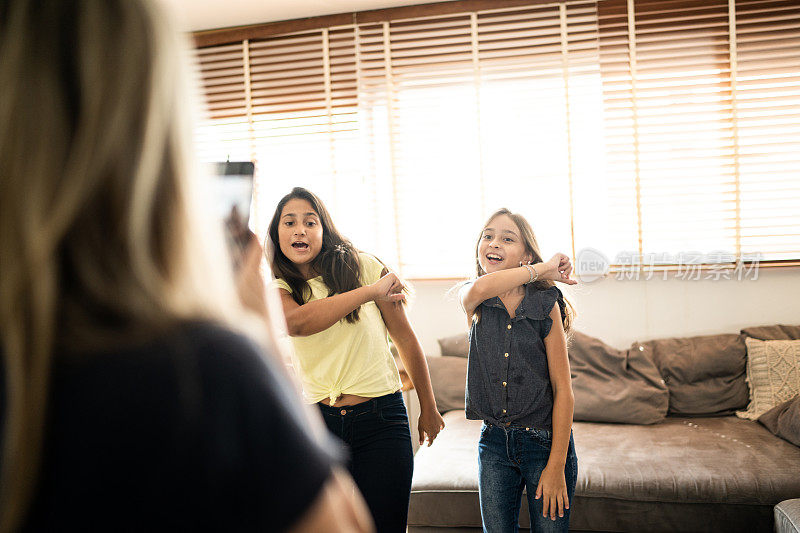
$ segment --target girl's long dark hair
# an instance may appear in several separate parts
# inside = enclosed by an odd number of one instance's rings
[[[282,279],[289,284],[294,301],[302,306],[311,295],[310,287],[297,268],[285,255],[280,248],[278,231],[283,208],[291,199],[300,199],[308,201],[319,217],[323,230],[321,250],[310,266],[316,272],[320,274],[329,290],[328,296],[344,293],[362,287],[362,283],[358,250],[338,232],[327,209],[319,198],[305,188],[296,187],[279,201],[269,227],[269,236],[273,245],[272,271],[276,278]],[[345,317],[350,324],[359,320],[359,307]]]

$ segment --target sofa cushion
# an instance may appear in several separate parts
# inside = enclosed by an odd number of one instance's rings
[[[746,338],[747,354],[747,380],[750,386],[750,402],[746,411],[736,412],[739,417],[754,420],[777,405],[790,399],[800,393],[800,340],[771,340],[763,341],[751,338]]]
[[[741,330],[741,333],[746,336],[761,340],[796,340],[800,339],[800,325],[772,325],[768,326],[759,326],[749,327]]]
[[[469,347],[468,333],[467,332],[439,339],[438,340],[442,357],[443,356],[468,357]]]
[[[574,501],[571,507],[571,528],[578,530],[630,531],[756,531],[762,528],[764,520],[771,525],[773,505],[800,494],[800,449],[774,436],[760,424],[729,416],[708,418],[667,418],[662,423],[650,426],[575,422],[573,428],[579,471]],[[481,421],[466,420],[462,411],[452,411],[444,415],[446,426],[431,447],[422,447],[416,455],[408,526],[481,527],[478,500],[478,444]],[[524,528],[529,523],[524,497],[520,523]]]
[[[758,422],[762,424],[774,434],[800,447],[800,395],[799,395],[786,402],[780,404],[762,415],[758,418]]]
[[[746,381],[746,350],[743,337],[735,333],[681,338],[666,338],[640,343],[657,366],[669,390],[669,411],[671,415],[688,416],[710,416],[729,415],[746,406],[748,399],[748,389]]]
[[[669,398],[667,389],[658,370],[647,354],[635,347],[627,350],[618,350],[609,346],[598,339],[575,331],[568,349],[575,400],[574,421],[615,422],[637,424],[652,424],[663,420],[667,412]]]
[[[456,409],[465,410],[465,394],[467,367],[467,359],[461,357],[445,356],[438,357],[427,357],[427,361],[434,395],[438,410],[442,413]]]

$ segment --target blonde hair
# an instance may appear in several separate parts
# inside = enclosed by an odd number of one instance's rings
[[[39,2],[13,1],[0,4],[0,299],[0,340],[6,382],[5,421],[0,478],[0,531],[12,531],[21,526],[38,478],[51,368],[55,357],[64,352],[100,350],[162,332],[187,319],[236,320],[242,315],[227,260],[220,229],[200,213],[190,148],[187,71],[180,51],[183,45],[162,14],[144,0],[95,0]]]
[[[539,246],[532,228],[526,219],[522,215],[512,212],[505,208],[501,208],[493,213],[487,220],[480,232],[476,245],[476,276],[479,277],[486,274],[480,264],[478,250],[484,231],[495,218],[504,215],[509,217],[514,223],[520,231],[520,236],[526,251],[531,257],[531,262],[534,263],[544,262]],[[562,321],[565,332],[569,337],[576,314],[574,306],[564,297],[565,307]],[[555,285],[555,282],[551,280],[539,280],[533,283],[536,289],[541,290]],[[480,319],[478,307],[474,318],[478,320]]]

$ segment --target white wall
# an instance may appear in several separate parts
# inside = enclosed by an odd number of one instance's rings
[[[728,280],[676,280],[671,273],[665,282],[657,272],[650,280],[616,280],[613,274],[604,279],[568,287],[559,286],[577,310],[576,329],[596,337],[617,348],[628,347],[632,342],[664,337],[727,333],[737,333],[742,327],[773,324],[800,324],[800,268],[762,269],[758,270],[758,279]],[[427,355],[440,355],[437,339],[466,330],[466,321],[453,296],[445,295],[455,281],[418,281],[413,283],[417,295],[409,311],[410,319]]]

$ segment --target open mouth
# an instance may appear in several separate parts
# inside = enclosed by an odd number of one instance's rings
[[[488,253],[485,257],[490,264],[498,264],[503,261],[503,258],[497,254],[492,253]]]
[[[307,250],[310,246],[306,243],[298,241],[299,242],[295,242],[290,246],[295,249],[301,251]]]

